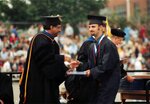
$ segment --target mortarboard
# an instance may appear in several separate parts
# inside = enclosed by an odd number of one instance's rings
[[[44,20],[44,29],[49,29],[49,28],[51,25],[54,26],[60,25],[62,20],[60,15],[55,15],[57,16],[52,15],[50,16],[42,16],[42,17]]]
[[[89,20],[91,25],[92,24],[102,24],[106,21],[106,17],[104,16],[98,16],[92,15],[88,15],[87,17]]]
[[[125,32],[124,32],[120,29],[111,29],[111,34],[115,36],[122,37],[124,38],[125,34],[126,36]]]

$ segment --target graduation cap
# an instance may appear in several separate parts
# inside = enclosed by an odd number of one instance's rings
[[[111,34],[115,36],[122,37],[124,38],[125,34],[126,36],[125,32],[124,32],[120,29],[111,29]]]
[[[51,25],[54,26],[60,25],[62,21],[61,16],[59,15],[52,15],[50,16],[42,16],[43,20],[44,18],[44,24],[43,22],[44,28],[45,29],[49,29]]]
[[[104,16],[98,16],[92,15],[88,15],[87,17],[89,20],[91,25],[92,24],[101,24],[101,25],[105,23],[106,21],[106,17]]]

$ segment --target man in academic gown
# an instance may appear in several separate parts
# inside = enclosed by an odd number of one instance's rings
[[[69,93],[69,100],[68,104],[88,104],[91,100],[93,94],[96,88],[95,83],[95,81],[91,78],[90,78],[83,76],[69,76],[67,80],[66,81],[66,87]],[[93,66],[89,64],[89,55],[92,53],[89,53],[89,49],[90,49],[92,43],[96,42],[95,37],[95,35],[98,35],[100,27],[102,30],[103,22],[104,21],[106,21],[106,17],[102,16],[96,16],[88,15],[87,17],[89,20],[89,26],[90,26],[89,30],[89,34],[91,35],[82,45],[78,53],[78,59],[80,62],[80,64],[78,68],[77,67],[77,71],[84,71],[88,68],[92,68]],[[74,87],[71,87],[72,86]]]
[[[102,35],[104,34],[100,34],[96,45],[97,45],[97,56],[95,57],[96,63],[95,67],[87,70],[86,73],[87,76],[90,77],[91,77],[99,83],[98,85],[97,92],[96,94],[95,92],[95,99],[93,100],[93,104],[113,104],[114,101],[119,87],[121,75],[120,61],[119,56],[116,45],[110,40],[105,36]],[[123,39],[125,33],[120,30],[116,29],[111,31],[112,35],[117,35],[119,38]],[[102,38],[103,36],[103,40]]]
[[[20,82],[20,104],[60,104],[59,99],[59,86],[65,79],[65,74],[68,68],[64,65],[64,61],[68,61],[72,60],[68,57],[63,55],[60,55],[59,48],[58,44],[57,43],[54,39],[58,34],[61,30],[61,17],[59,16],[43,16],[44,20],[45,20],[44,27],[44,31],[40,33],[37,34],[31,41],[26,61],[25,68],[21,77]]]

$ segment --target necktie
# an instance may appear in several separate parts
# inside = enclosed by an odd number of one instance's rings
[[[98,40],[99,41],[95,41],[91,44],[90,48],[89,59],[88,58],[90,68],[92,68],[96,65],[96,61],[98,56],[100,52],[100,44],[102,40],[105,36],[106,35],[102,35]]]

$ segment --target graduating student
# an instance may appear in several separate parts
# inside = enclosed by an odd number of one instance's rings
[[[134,81],[135,78],[127,74],[127,73],[124,68],[124,64],[123,66],[125,60],[126,61],[128,60],[125,58],[120,60],[121,74],[121,79],[122,77],[120,84],[120,90],[124,89],[124,85],[127,86],[126,84],[129,84]],[[113,34],[116,34],[114,35],[112,35],[111,38],[111,39],[116,46],[118,46],[122,44],[124,37],[122,36],[121,38],[120,34],[125,34],[122,30],[118,29],[111,29],[112,33]]]
[[[121,71],[119,55],[118,53],[116,44],[112,41],[108,39],[108,38],[104,36],[104,37],[102,40],[103,34],[100,34],[96,45],[97,47],[97,52],[96,56],[94,60],[96,60],[96,64],[94,68],[89,69],[86,71],[87,75],[87,76],[91,77],[99,83],[97,90],[97,93],[95,93],[95,98],[93,101],[94,104],[113,104],[114,101],[117,93],[118,91],[119,86],[121,77]],[[125,33],[120,30],[119,30],[116,29],[111,31],[112,35],[119,37],[116,39],[118,40],[122,40],[125,35]],[[91,50],[93,49],[94,51],[94,46]]]
[[[69,76],[67,80],[66,81],[66,87],[69,93],[69,99],[68,104],[86,104],[90,103],[91,100],[93,95],[96,88],[95,87],[95,81],[91,78],[80,76]],[[88,15],[87,17],[89,21],[89,32],[90,36],[82,45],[78,53],[78,59],[80,62],[81,63],[77,69],[77,71],[84,71],[88,68],[92,68],[93,66],[91,62],[90,64],[89,58],[93,53],[92,54],[89,50],[92,44],[96,42],[95,37],[96,36],[99,34],[99,30],[100,32],[101,30],[102,32],[104,24],[103,26],[104,21],[106,21],[106,17],[102,16],[98,16]]]

